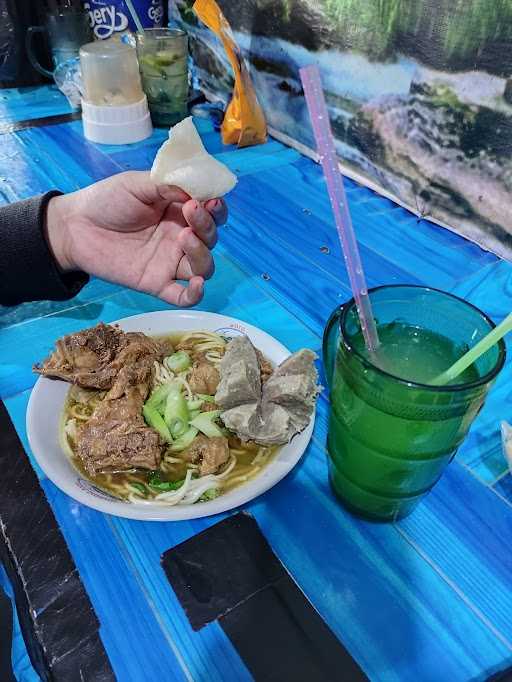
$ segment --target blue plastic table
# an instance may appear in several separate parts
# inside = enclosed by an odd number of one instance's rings
[[[511,664],[512,654],[512,479],[500,449],[499,420],[512,417],[511,370],[509,362],[464,445],[438,485],[410,517],[395,524],[372,524],[354,518],[337,503],[328,486],[325,450],[328,399],[321,395],[313,439],[301,464],[280,484],[245,507],[256,519],[276,553],[308,598],[373,681],[477,681]],[[350,296],[320,168],[276,141],[244,150],[224,147],[208,121],[197,120],[206,147],[239,175],[239,184],[229,198],[230,218],[215,252],[217,271],[199,308],[234,316],[265,329],[293,350],[306,346],[319,352],[323,326],[332,309]],[[216,517],[189,522],[147,523],[116,518],[85,508],[58,490],[32,461],[99,618],[103,643],[119,682],[248,680],[252,678],[222,630],[215,622],[194,633],[160,567],[162,552],[220,520]],[[417,217],[349,180],[346,185],[370,286],[391,283],[422,283],[457,293],[484,309],[498,323],[512,308],[512,266],[453,234]],[[58,336],[71,331],[134,314],[169,307],[159,300],[95,279],[73,301],[28,304],[0,311],[0,391],[26,449],[25,410],[35,378],[31,365],[45,356]],[[146,142],[124,147],[100,147],[84,140],[80,121],[30,128],[0,134],[0,204],[55,188],[68,192],[125,169],[148,169],[167,131],[159,130]],[[0,123],[64,113],[69,109],[55,89],[43,88],[26,91],[0,91]]]

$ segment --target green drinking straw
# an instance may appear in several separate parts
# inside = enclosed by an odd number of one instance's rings
[[[446,385],[455,379],[504,336],[512,329],[512,312],[506,318],[449,368],[434,379],[431,383],[438,386]]]
[[[133,5],[132,0],[125,0],[127,6],[129,10],[133,20],[137,28],[137,32],[144,35],[144,29],[137,13]]]

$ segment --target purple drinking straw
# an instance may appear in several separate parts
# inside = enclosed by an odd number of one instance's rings
[[[337,157],[318,67],[314,64],[300,69],[300,74],[319,156],[325,178],[336,225],[359,317],[361,328],[368,351],[375,351],[380,344],[368,294],[368,290],[346,197],[342,174],[339,169]]]

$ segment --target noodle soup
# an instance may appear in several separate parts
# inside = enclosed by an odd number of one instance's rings
[[[95,485],[115,497],[131,502],[168,505],[197,503],[210,500],[252,479],[272,460],[280,446],[264,446],[251,442],[242,442],[224,427],[218,419],[220,412],[214,402],[214,381],[228,341],[218,333],[203,331],[175,333],[157,337],[158,341],[165,343],[172,349],[162,362],[155,362],[151,393],[142,410],[148,424],[168,438],[160,465],[157,470],[135,469],[128,471],[105,471],[92,476],[86,471],[77,453],[77,441],[80,431],[92,416],[94,411],[105,397],[106,391],[73,387],[69,391],[62,419],[60,438],[62,447],[78,471]],[[200,462],[191,457],[191,450],[200,437],[203,449],[221,443],[227,460],[221,463],[215,471],[205,471],[204,461]],[[165,396],[166,407],[158,406],[158,396]],[[263,358],[262,372],[268,372],[269,363]]]

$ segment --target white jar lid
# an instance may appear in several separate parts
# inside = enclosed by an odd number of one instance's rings
[[[140,101],[132,104],[118,106],[94,105],[82,99],[82,118],[85,138],[91,141],[102,144],[128,144],[141,141],[150,136],[153,130],[146,96],[145,94]]]

